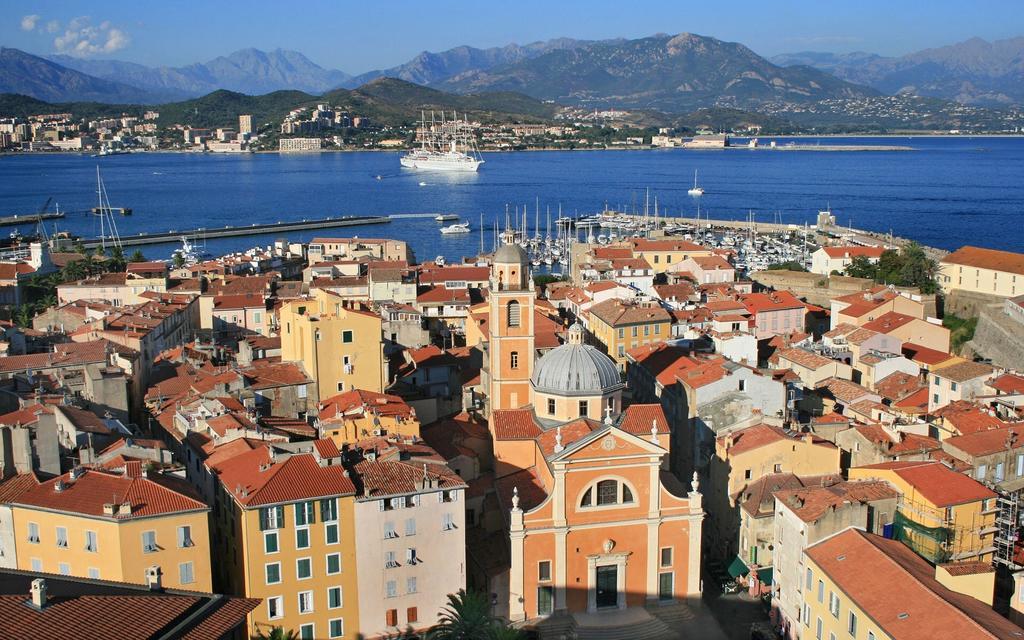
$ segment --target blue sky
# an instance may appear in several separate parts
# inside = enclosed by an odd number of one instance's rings
[[[182,65],[205,60],[245,47],[297,49],[322,66],[354,73],[401,64],[423,50],[437,51],[463,44],[482,47],[528,42],[563,36],[588,39],[620,37],[634,38],[657,33],[691,32],[744,43],[762,56],[806,50],[846,52],[861,50],[893,56],[978,36],[990,40],[1024,35],[1024,13],[1020,0],[905,1],[848,0],[788,1],[596,0],[517,0],[457,2],[451,0],[269,1],[152,0],[74,2],[54,0],[6,0],[0,28],[0,44],[39,54],[57,53],[128,60],[150,65]]]

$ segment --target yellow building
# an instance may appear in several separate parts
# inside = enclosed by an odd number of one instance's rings
[[[926,559],[934,563],[968,560],[991,561],[994,550],[995,520],[997,509],[995,493],[977,481],[936,461],[898,461],[852,468],[848,471],[850,480],[873,479],[886,480],[901,493],[894,522],[894,536],[909,546]]]
[[[89,469],[79,469],[42,483],[21,494],[11,504],[15,535],[18,568],[31,571],[141,584],[147,584],[146,571],[151,567],[159,567],[165,588],[212,592],[208,515],[210,508],[197,499],[189,486],[176,478],[143,472],[140,462],[129,462],[123,473]]]
[[[355,389],[329,398],[323,401],[318,415],[318,425],[320,437],[332,439],[338,447],[376,436],[387,436],[420,437],[420,423],[413,408],[398,396]]]
[[[850,527],[807,548],[804,553],[804,571],[800,578],[802,604],[799,619],[793,623],[794,628],[784,630],[786,638],[849,638],[883,640],[950,638],[1011,638],[1020,636],[1024,631],[995,612],[983,601],[955,592],[933,577],[934,569],[903,544]]]
[[[980,248],[971,246],[965,246],[943,258],[939,264],[938,283],[946,295],[954,291],[978,293],[1002,297],[1013,297],[1024,293],[1024,254]]]
[[[671,314],[660,306],[652,302],[639,302],[611,299],[592,306],[589,311],[589,328],[595,339],[601,343],[620,369],[624,371],[627,360],[626,352],[639,346],[663,341],[671,338]]]
[[[290,455],[266,445],[214,462],[212,469],[219,479],[217,529],[222,532],[223,546],[216,551],[226,570],[224,591],[264,601],[249,614],[248,627],[251,635],[278,627],[295,632],[300,639],[356,638],[359,630],[354,517],[354,486],[341,465],[336,447],[325,457],[317,446],[312,453]]]
[[[354,389],[382,392],[386,384],[387,369],[383,352],[382,317],[368,310],[358,303],[343,300],[335,294],[319,289],[312,289],[310,297],[286,301],[280,309],[280,334],[282,347],[282,361],[301,361],[307,373],[315,380],[316,397],[311,399],[315,403],[341,392]]]
[[[654,274],[664,273],[672,266],[678,264],[691,257],[704,257],[713,255],[711,249],[689,241],[681,240],[635,239],[632,243],[633,257],[645,259],[652,268]]]

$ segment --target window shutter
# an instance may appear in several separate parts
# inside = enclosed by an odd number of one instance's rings
[[[407,620],[410,624],[418,622],[418,611],[417,607],[409,607],[407,610]]]
[[[284,505],[280,505],[275,507],[276,515],[276,524],[275,528],[279,528],[283,526],[284,520]]]
[[[386,626],[397,626],[397,609],[388,609],[386,615]]]
[[[261,508],[259,512],[259,522],[260,530],[263,531],[269,529],[268,514],[268,508]]]

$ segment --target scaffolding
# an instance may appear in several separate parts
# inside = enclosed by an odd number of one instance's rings
[[[934,564],[941,564],[949,561],[951,556],[949,548],[952,540],[952,530],[947,527],[930,527],[917,522],[897,510],[893,522],[893,537],[912,549],[916,553]]]
[[[1001,493],[997,499],[998,513],[995,520],[997,531],[994,539],[995,553],[994,562],[1005,565],[1009,570],[1014,571],[1024,568],[1016,562],[1015,553],[1019,535],[1021,512],[1020,506],[1021,490],[1019,489],[1011,492]]]

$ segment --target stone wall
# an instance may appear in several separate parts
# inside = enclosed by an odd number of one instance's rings
[[[978,323],[972,340],[964,345],[963,352],[964,357],[975,355],[990,359],[993,365],[998,367],[1020,369],[1024,368],[1024,326],[1007,315],[1002,304],[990,304],[981,308],[978,317]]]
[[[790,290],[798,297],[808,302],[829,309],[831,299],[863,291],[876,285],[869,279],[840,276],[825,277],[819,274],[781,270],[752,272],[749,278],[761,286],[779,290]],[[936,296],[932,294],[920,294],[916,289],[897,287],[897,290],[910,292],[919,297],[924,305],[926,317],[938,317]]]
[[[1005,297],[955,290],[944,297],[944,313],[955,315],[962,318],[968,318],[980,316],[982,309],[992,306],[1003,306]]]

